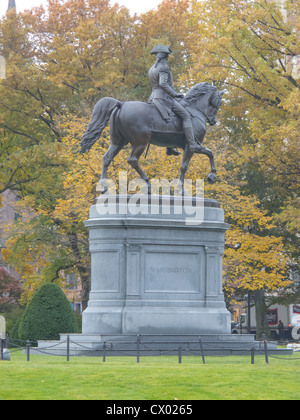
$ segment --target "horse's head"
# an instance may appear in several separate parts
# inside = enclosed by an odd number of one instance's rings
[[[222,100],[222,96],[225,92],[224,90],[220,91],[217,90],[217,87],[212,93],[208,101],[206,113],[208,122],[212,126],[216,124],[217,122],[217,113],[221,105]]]
[[[220,91],[214,86],[207,83],[200,83],[196,85],[186,94],[185,99],[194,107],[203,113],[206,117],[208,123],[212,126],[216,124],[217,120],[216,116],[219,109],[221,105],[222,100],[222,96],[226,91]]]

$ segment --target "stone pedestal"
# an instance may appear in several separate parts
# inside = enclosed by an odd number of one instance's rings
[[[83,334],[117,335],[124,334],[230,334],[230,315],[225,306],[222,290],[222,258],[224,247],[224,234],[228,227],[224,222],[224,214],[217,201],[196,199],[183,201],[175,197],[132,196],[103,196],[90,210],[90,219],[84,224],[89,228],[91,260],[91,289],[88,306],[83,315]]]

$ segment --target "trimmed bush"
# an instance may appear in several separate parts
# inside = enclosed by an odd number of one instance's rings
[[[38,340],[58,340],[60,333],[73,333],[77,332],[77,325],[75,315],[70,304],[61,288],[55,284],[51,283],[44,283],[31,300],[26,309],[19,327],[19,338],[23,340],[37,341]]]

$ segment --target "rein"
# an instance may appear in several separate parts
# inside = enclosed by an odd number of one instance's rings
[[[194,114],[190,109],[190,107],[187,107],[186,110],[188,111],[192,118],[197,118],[199,119],[206,124],[207,121],[209,121],[209,118],[205,112],[199,109],[196,110],[200,112],[201,113],[202,113],[205,118],[206,119],[203,119],[199,116]]]
[[[186,100],[184,101],[189,105],[184,107],[186,108],[186,109],[191,116],[192,118],[196,118],[200,119],[205,125],[208,120],[209,122],[209,118],[207,114],[203,111],[199,109],[194,107]],[[194,114],[193,110],[195,109],[201,113],[202,113],[205,118],[205,120],[204,120],[199,116]],[[182,104],[183,106],[185,105],[183,104]]]
[[[199,112],[200,112],[204,115],[205,119],[204,122],[199,116],[195,115],[194,117],[198,118],[199,119],[205,123],[208,121],[209,121],[209,117],[207,115],[204,111],[199,110]]]

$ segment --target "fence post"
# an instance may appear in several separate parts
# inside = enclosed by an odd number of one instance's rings
[[[4,345],[2,337],[0,340],[0,360],[3,360],[4,358],[4,353],[3,351]]]
[[[199,340],[200,347],[202,358],[203,364],[205,364],[205,358],[204,354],[202,341],[200,337]]]
[[[251,364],[254,364],[255,352],[255,347],[251,348]]]
[[[103,346],[103,362],[106,362],[106,341],[104,341]]]
[[[182,362],[182,348],[183,347],[179,346],[178,350],[179,364],[183,363]]]
[[[268,354],[268,345],[266,340],[264,340],[264,345],[265,359],[267,364],[269,363]]]
[[[68,334],[67,336],[67,361],[69,361],[70,351],[70,338]]]
[[[27,360],[29,363],[30,359],[30,342],[28,339],[26,342],[26,348]]]
[[[140,361],[140,336],[138,333],[137,338],[137,363],[141,362]]]

